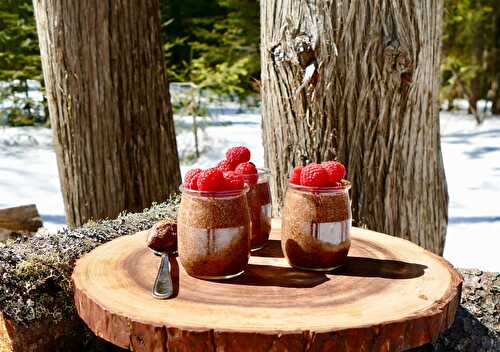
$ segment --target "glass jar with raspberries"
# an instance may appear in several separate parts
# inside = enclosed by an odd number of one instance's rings
[[[251,227],[247,198],[248,186],[245,185],[243,176],[233,172],[223,172],[217,168],[211,168],[206,170],[194,169],[187,172],[181,189],[182,195],[178,218],[178,247],[179,259],[187,273],[192,276],[204,279],[226,279],[238,276],[244,272],[249,260]]]
[[[245,182],[249,188],[247,198],[250,211],[251,225],[251,250],[255,251],[264,247],[268,240],[271,230],[271,215],[272,210],[270,186],[270,172],[268,169],[258,168],[250,161],[251,157],[251,153],[248,148],[240,146],[231,148],[226,153],[226,159],[221,161],[216,166],[226,173],[231,171],[243,176]]]
[[[304,270],[325,271],[332,270],[344,264],[351,244],[350,235],[352,219],[349,195],[350,183],[344,179],[346,175],[345,167],[339,162],[335,161],[330,161],[320,164],[312,164],[302,167],[296,167],[291,171],[283,209],[282,233],[281,242],[283,251],[291,266]]]

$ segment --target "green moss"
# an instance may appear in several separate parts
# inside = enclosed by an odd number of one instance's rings
[[[48,319],[55,323],[64,320],[72,320],[76,319],[71,278],[72,271],[76,260],[96,247],[122,235],[126,235],[150,228],[154,223],[166,217],[175,218],[180,197],[174,197],[165,203],[155,204],[150,208],[141,213],[130,214],[124,213],[114,220],[92,221],[81,227],[73,230],[66,229],[54,234],[50,233],[38,234],[30,238],[21,238],[6,244],[0,244],[0,311],[7,317],[20,325],[31,325]]]
[[[44,278],[61,276],[61,273],[67,274],[71,272],[72,267],[62,256],[52,253],[46,256],[44,255],[33,255],[17,263],[15,273],[20,279],[35,282]]]

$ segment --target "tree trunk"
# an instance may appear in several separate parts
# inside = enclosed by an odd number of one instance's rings
[[[411,240],[436,253],[442,255],[447,223],[447,190],[440,146],[438,107],[439,68],[443,3],[439,0],[404,1],[323,1],[261,0],[262,85],[264,145],[266,153],[266,163],[276,177],[272,189],[276,207],[281,203],[286,187],[287,172],[295,165],[337,158],[347,165],[348,178],[352,183],[352,204],[354,221],[357,225]]]
[[[496,70],[496,77],[492,85],[493,94],[492,101],[492,114],[496,115],[500,115],[500,73],[498,68],[500,67],[500,6],[496,6],[495,23],[495,34],[493,55],[493,60],[492,67],[497,69],[493,69],[494,73]]]
[[[492,106],[491,110],[493,115],[500,115],[500,73],[493,85],[495,90],[493,91],[492,98]]]
[[[84,1],[33,0],[37,24],[46,89],[67,219],[70,225],[78,226],[90,219],[114,217],[124,210],[137,211],[149,206],[152,202],[164,200],[177,189],[180,179],[175,135],[160,38],[159,1],[117,0],[88,2]]]
[[[24,90],[26,102],[24,106],[25,111],[26,110],[27,115],[31,120],[33,117],[31,107],[29,91],[28,79],[23,79],[22,82],[24,86]]]
[[[468,113],[474,116],[475,119],[477,124],[481,124],[482,120],[480,114],[482,113],[478,110],[477,105],[477,103],[479,99],[480,81],[480,77],[475,77],[471,82],[470,90],[470,94],[468,96],[468,101],[469,105],[468,109]]]
[[[473,115],[478,125],[482,123],[482,112],[478,108],[477,104],[482,95],[482,86],[481,73],[476,72],[475,76],[470,83],[470,94],[468,94],[468,99],[469,105],[468,112]],[[477,63],[479,66],[484,60],[484,49],[482,33],[478,32],[476,35],[474,41],[474,56]]]

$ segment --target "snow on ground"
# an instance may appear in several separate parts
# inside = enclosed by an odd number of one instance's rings
[[[202,118],[198,118],[199,130],[199,149],[202,153],[200,158],[193,164],[183,161],[181,163],[181,173],[184,175],[187,170],[196,167],[205,168],[215,166],[216,162],[223,159],[225,152],[230,146],[241,145],[248,147],[252,153],[252,160],[258,167],[264,165],[264,152],[261,137],[261,119],[259,114],[232,114],[230,115],[220,115],[216,118],[212,117]],[[178,149],[181,160],[185,155],[194,153],[194,137],[191,129],[192,123],[192,117],[176,117],[176,124]]]
[[[441,142],[449,195],[449,223],[445,246],[444,257],[458,267],[473,267],[498,272],[500,269],[500,116],[486,118],[484,122],[478,126],[470,115],[459,113],[442,113],[440,121],[441,125]]]
[[[442,147],[450,198],[449,213],[449,224],[444,256],[457,267],[472,268],[500,272],[500,259],[497,254],[500,244],[500,116],[488,118],[478,127],[472,117],[461,113],[441,113]],[[50,130],[39,128],[0,128],[0,208],[24,204],[35,203],[43,218],[45,226],[54,231],[64,225],[64,209],[60,192],[55,155],[52,147]],[[192,167],[208,167],[214,165],[216,161],[222,159],[227,148],[234,145],[244,145],[252,149],[252,160],[259,166],[263,165],[263,149],[261,140],[260,117],[257,113],[227,114],[216,117],[199,118],[199,147],[202,152],[200,159],[190,165],[188,156],[195,150],[191,128],[192,118],[177,116],[176,121],[178,148],[183,161],[181,165],[182,174]]]
[[[0,127],[0,208],[30,204],[36,205],[46,227],[51,230],[56,230],[65,224],[64,208],[58,175],[56,159],[52,144],[52,134],[50,129],[33,127],[11,128]]]

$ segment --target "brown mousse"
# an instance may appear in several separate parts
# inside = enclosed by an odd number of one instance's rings
[[[247,200],[244,193],[237,196],[221,198],[190,195],[186,192],[182,197],[179,214],[178,224],[179,240],[179,257],[182,264],[188,274],[199,277],[217,277],[234,275],[244,270],[248,262],[250,246],[250,223]]]
[[[252,227],[251,240],[251,249],[263,247],[268,240],[271,229],[271,221],[270,214],[268,214],[264,211],[263,207],[271,204],[271,198],[269,182],[264,182],[252,185],[251,185],[247,195],[248,202]]]
[[[165,219],[160,221],[153,225],[153,226],[149,232],[147,243],[148,247],[157,252],[163,252],[175,250],[177,249],[177,223],[173,220],[169,219]]]
[[[345,261],[350,245],[350,237],[349,237],[351,214],[350,204],[347,190],[342,190],[331,193],[315,193],[288,188],[285,198],[283,213],[282,238],[282,248],[291,265],[302,268],[319,269],[327,269],[342,265]],[[329,233],[324,234],[336,239],[335,243],[321,239],[321,227]]]

